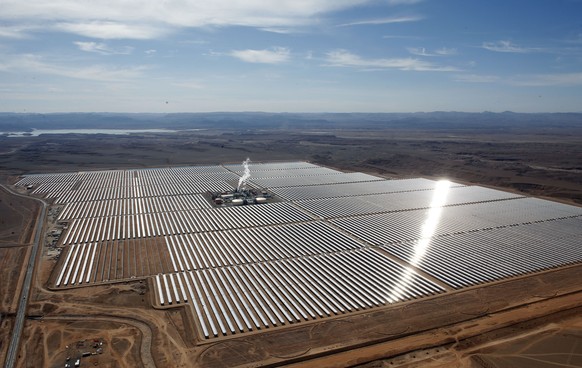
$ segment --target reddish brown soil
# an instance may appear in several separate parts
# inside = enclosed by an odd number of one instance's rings
[[[27,262],[31,247],[30,243],[37,214],[38,208],[37,204],[32,200],[12,195],[0,187],[0,362],[3,362],[7,351],[17,306],[17,301],[21,291],[21,285],[24,279],[24,266]]]

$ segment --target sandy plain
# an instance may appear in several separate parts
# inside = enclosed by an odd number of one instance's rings
[[[17,308],[17,297],[20,293],[20,286],[24,279],[24,265],[30,253],[30,244],[32,237],[38,209],[38,205],[32,200],[12,195],[0,186],[0,357],[4,357],[8,348],[8,343],[11,329],[14,322],[14,318]]]

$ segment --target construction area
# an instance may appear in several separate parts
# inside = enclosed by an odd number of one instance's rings
[[[358,365],[382,356],[378,351],[365,351],[367,346],[386,349],[388,341],[409,338],[433,331],[436,342],[413,345],[427,347],[451,342],[450,335],[439,337],[433,330],[473,320],[463,330],[489,331],[481,318],[494,315],[516,322],[532,302],[541,302],[554,312],[582,306],[579,296],[582,254],[582,208],[485,187],[425,178],[391,179],[358,172],[343,172],[304,161],[237,164],[26,175],[14,184],[21,190],[50,202],[46,246],[53,260],[45,285],[51,293],[88,293],[114,285],[135,285],[154,312],[181,313],[177,329],[186,331],[183,362],[194,361],[200,367],[299,364],[318,366]],[[358,350],[348,357],[346,351],[357,346]],[[155,365],[174,366],[166,360]],[[275,348],[268,341],[281,342]]]

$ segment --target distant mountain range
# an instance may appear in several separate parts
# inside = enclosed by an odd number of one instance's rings
[[[53,113],[49,114],[17,113],[0,113],[0,132],[20,132],[38,129],[170,129],[178,130],[193,129],[224,129],[249,130],[264,129],[268,130],[356,129],[391,129],[453,130],[476,129],[493,130],[531,128],[582,128],[582,113],[516,113],[510,112],[494,113],[490,112],[476,113],[454,112],[402,113],[275,113],[253,112],[216,112],[214,113],[184,113],[162,114],[138,113]]]

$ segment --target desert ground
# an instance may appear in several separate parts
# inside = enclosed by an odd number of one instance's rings
[[[190,131],[177,134],[136,134],[125,136],[101,135],[44,135],[39,137],[1,138],[0,168],[5,175],[41,172],[56,172],[109,169],[155,167],[233,162],[240,162],[249,156],[253,161],[305,160],[346,170],[376,173],[397,177],[447,177],[455,180],[493,186],[537,196],[546,196],[570,202],[582,203],[582,135],[580,130],[553,128],[491,131],[395,129],[369,130],[248,130],[240,129]]]
[[[168,309],[153,309],[153,287],[145,280],[56,291],[46,288],[56,262],[44,246],[37,267],[17,363],[18,367],[61,366],[85,352],[96,352],[94,344],[102,343],[102,353],[83,358],[83,366],[206,367],[236,366],[387,367],[582,367],[582,265],[578,264],[376,309],[306,324],[208,342],[199,340],[189,305]],[[304,160],[344,170],[367,172],[395,178],[412,177],[446,178],[465,183],[474,183],[578,205],[582,205],[582,135],[568,130],[553,129],[469,132],[461,130],[302,130],[254,131],[234,129],[208,130],[178,134],[96,135],[52,135],[16,138],[0,137],[0,173],[4,184],[13,184],[21,174],[240,162],[249,156],[254,161]],[[4,361],[23,270],[30,252],[30,243],[38,209],[36,203],[1,190],[0,195],[0,316],[0,361]]]
[[[25,261],[29,255],[30,245],[35,220],[37,215],[38,207],[34,201],[22,197],[14,196],[0,187],[0,268],[1,272],[0,283],[0,356],[4,356],[8,347],[8,339],[16,310],[18,297],[20,293],[20,286],[23,282]]]

